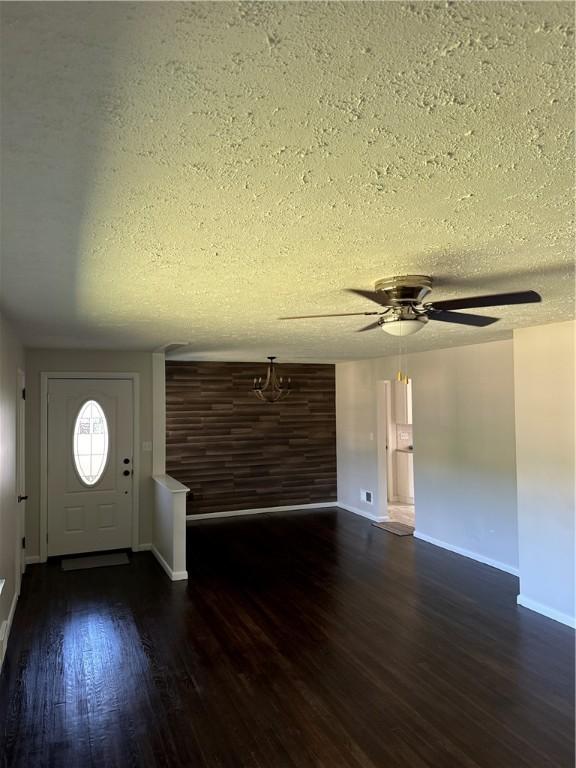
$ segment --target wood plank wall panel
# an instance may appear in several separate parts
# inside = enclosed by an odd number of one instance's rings
[[[336,501],[336,451],[335,370],[333,365],[280,365],[279,373],[292,378],[293,391],[287,399],[275,404],[262,403],[251,391],[254,375],[265,375],[266,364],[166,361],[166,377],[167,473],[191,488],[187,503],[188,515],[254,508]]]

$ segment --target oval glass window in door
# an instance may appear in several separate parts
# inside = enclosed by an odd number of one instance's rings
[[[96,400],[88,400],[81,407],[76,419],[73,438],[73,453],[76,470],[82,482],[88,486],[95,485],[101,477],[105,469],[108,457],[109,447],[108,426],[104,411]]]

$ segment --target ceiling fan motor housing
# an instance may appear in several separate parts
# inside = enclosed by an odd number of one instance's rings
[[[432,288],[432,277],[421,275],[399,275],[380,279],[375,284],[375,291],[382,292],[387,296],[388,302],[391,306],[406,305],[419,305],[430,292]]]

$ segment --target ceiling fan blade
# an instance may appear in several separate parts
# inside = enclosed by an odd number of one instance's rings
[[[374,329],[380,327],[380,321],[376,321],[364,327],[357,330],[357,332],[362,332]]]
[[[426,314],[430,320],[432,320],[478,327],[484,327],[492,324],[498,321],[498,318],[489,317],[472,314],[462,314],[451,311],[435,309]]]
[[[347,292],[356,294],[364,298],[372,301],[382,306],[389,306],[386,294],[381,291],[373,291],[358,289],[346,289]]]
[[[383,314],[376,311],[370,312],[346,313],[327,314],[298,316],[281,317],[277,319],[281,320],[309,319],[317,318],[336,317],[359,316],[369,316]]]
[[[459,299],[451,299],[432,303],[428,305],[435,309],[444,310],[451,310],[508,305],[541,302],[541,296],[534,291],[520,291],[515,292],[472,297]]]

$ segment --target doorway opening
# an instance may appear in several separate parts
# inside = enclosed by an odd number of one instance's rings
[[[412,379],[379,382],[378,393],[378,403],[379,479],[380,516],[415,528],[414,468],[413,418],[412,399]]]

